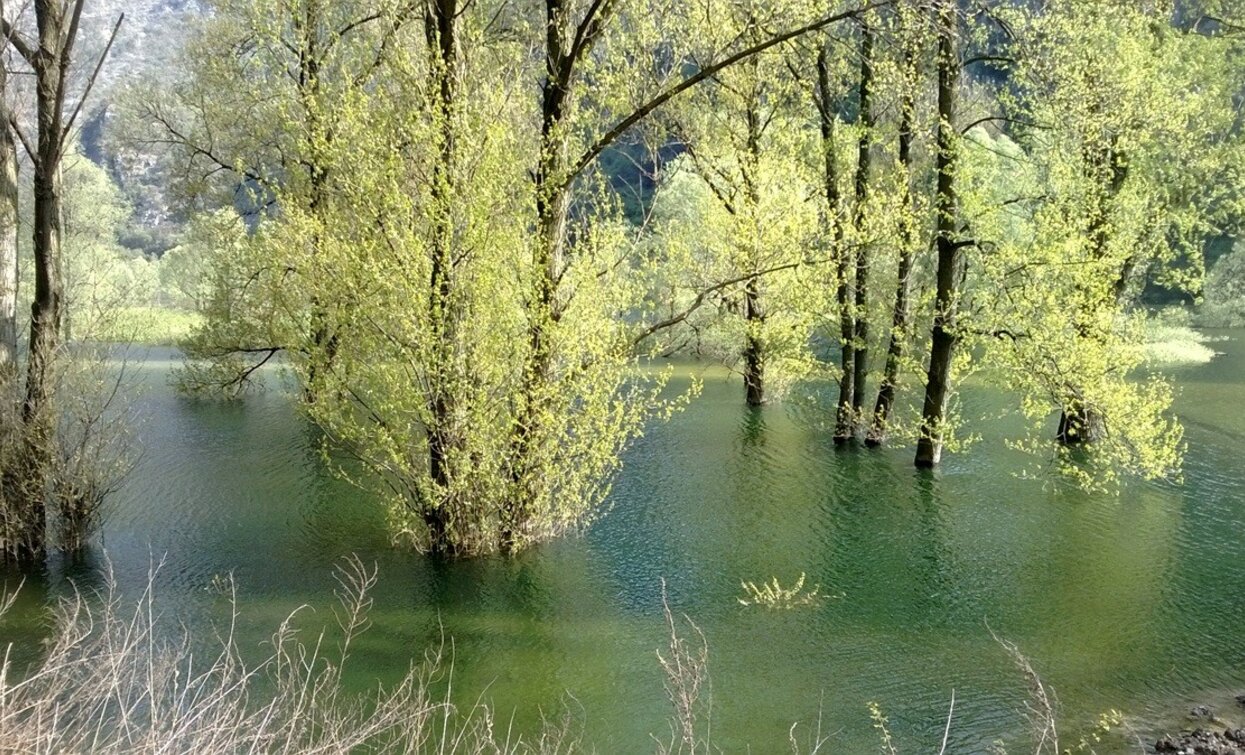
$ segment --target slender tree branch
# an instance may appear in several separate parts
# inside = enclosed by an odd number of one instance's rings
[[[219,168],[236,174],[256,182],[267,189],[271,183],[258,173],[248,169],[240,169],[234,165],[226,162],[215,153],[211,146],[201,146],[182,133],[168,119],[152,108],[144,108],[147,115],[157,122],[174,139],[164,140],[143,140],[143,143],[159,143],[177,145],[189,150],[192,158],[196,156],[202,156]]]
[[[336,37],[340,39],[353,31],[373,21],[378,20],[383,17],[381,13],[374,13],[347,24],[336,32]],[[328,48],[330,48],[337,40],[335,39],[330,41]]]
[[[1209,21],[1219,26],[1232,33],[1245,33],[1245,25],[1227,21],[1226,19],[1211,15],[1201,15],[1194,24],[1194,29],[1199,28],[1204,21]]]
[[[394,17],[393,22],[389,24],[369,66],[355,76],[353,82],[356,87],[362,86],[368,79],[384,62],[392,44],[397,35],[414,14],[417,6],[416,2],[411,2],[402,8]]]
[[[605,24],[611,16],[616,0],[594,0],[577,28],[575,37],[568,57],[574,62],[578,62],[583,54],[592,49],[598,39],[604,30]]]
[[[994,122],[1001,122],[1015,124],[1048,131],[1050,127],[1039,123],[998,115],[994,115],[977,119],[961,129],[961,135],[966,134],[977,126],[987,123]]]
[[[101,54],[88,80],[85,88],[73,111],[64,124],[60,138],[62,149],[71,130],[95,85],[105,62],[114,44],[125,17],[123,12],[118,17],[105,48]]]
[[[676,97],[729,67],[783,43],[877,8],[891,5],[895,0],[882,0],[856,9],[829,16],[796,29],[775,36],[746,48],[724,59],[705,67],[655,96],[618,122],[590,146],[573,165],[568,174],[560,179],[564,187],[570,184],[610,146],[633,127],[645,119],[654,111]]]
[[[1001,340],[1005,338],[1013,342],[1031,337],[1027,332],[1017,332],[1004,328],[992,330],[974,330],[970,331],[972,334]]]
[[[13,131],[17,136],[28,156],[32,161],[35,160],[35,148],[24,132],[20,127],[15,115],[10,114],[9,121],[9,125]]]
[[[37,51],[33,48],[24,40],[13,26],[9,23],[7,19],[0,17],[0,31],[4,36],[8,44],[12,45],[25,60],[32,65],[37,56]],[[0,14],[3,14],[3,3],[0,3]]]
[[[266,355],[260,360],[241,372],[222,386],[222,389],[227,389],[240,388],[249,381],[252,375],[265,365],[282,349],[278,347],[257,352],[248,351],[247,353],[262,353],[266,350]]]
[[[64,59],[68,59],[72,54],[73,48],[76,43],[81,17],[85,4],[86,0],[76,0],[76,4],[73,7],[73,12],[69,26],[66,31],[64,36],[60,42],[60,51],[61,55]]]
[[[975,64],[985,62],[1014,64],[1018,61],[1014,58],[1009,56],[991,55],[981,55],[969,58],[963,61],[962,66],[965,67]]]
[[[659,332],[680,324],[702,307],[709,297],[713,294],[735,285],[757,279],[773,273],[796,268],[806,264],[815,264],[805,260],[775,266],[764,270],[751,272],[716,284],[701,291],[689,306],[679,313],[646,328],[639,333],[633,340],[633,345],[637,345],[646,339]]]
[[[76,0],[69,25],[58,42],[60,48],[56,59],[59,64],[59,71],[54,111],[58,117],[63,113],[65,104],[69,77],[68,73],[73,49],[75,45],[82,13],[86,0]],[[58,152],[63,148],[63,135],[56,134]]]

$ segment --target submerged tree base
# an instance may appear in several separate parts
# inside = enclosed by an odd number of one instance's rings
[[[1056,437],[1057,441],[1066,446],[1082,446],[1100,442],[1107,436],[1106,419],[1098,412],[1089,408],[1080,407],[1069,409],[1062,413]]]

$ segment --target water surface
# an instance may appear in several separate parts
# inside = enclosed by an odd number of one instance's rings
[[[1214,364],[1180,369],[1178,409],[1187,426],[1186,484],[1127,483],[1118,496],[1080,493],[1013,474],[1029,461],[1004,448],[992,431],[967,454],[951,456],[936,476],[912,470],[910,451],[841,451],[807,414],[779,404],[759,411],[744,408],[739,383],[711,372],[701,397],[671,422],[652,427],[629,453],[611,499],[611,512],[584,535],[536,549],[517,559],[444,563],[390,548],[377,502],[323,470],[311,431],[278,389],[227,405],[180,399],[166,384],[175,354],[152,352],[141,366],[142,459],[114,502],[101,540],[122,590],[140,589],[154,560],[164,562],[156,578],[164,614],[201,631],[223,617],[213,579],[232,572],[239,586],[244,637],[257,648],[286,613],[304,603],[318,610],[308,623],[330,619],[334,565],[350,553],[379,566],[372,628],[356,651],[351,684],[396,680],[425,648],[452,637],[456,691],[468,703],[481,693],[520,731],[534,731],[541,716],[570,708],[581,720],[586,740],[604,753],[652,752],[651,735],[668,736],[668,712],[655,652],[665,639],[660,581],[666,580],[670,606],[698,622],[711,648],[714,741],[724,751],[785,752],[792,722],[820,723],[837,753],[858,753],[877,748],[865,703],[882,704],[902,751],[937,752],[952,690],[956,697],[951,752],[977,752],[1022,728],[1025,682],[990,632],[1018,643],[1060,698],[1068,732],[1112,707],[1128,712],[1143,730],[1204,699],[1224,706],[1245,682],[1245,333],[1235,331]],[[0,640],[34,638],[47,597],[65,592],[68,579],[97,584],[98,552],[90,564],[52,563],[47,578],[30,581],[16,614],[0,627]],[[801,573],[838,598],[798,610],[774,612],[739,606],[740,580],[793,579]],[[968,412],[998,400],[968,393]]]

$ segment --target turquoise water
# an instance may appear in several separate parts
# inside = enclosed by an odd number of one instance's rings
[[[1108,708],[1122,709],[1142,734],[1176,722],[1192,702],[1211,702],[1230,715],[1232,693],[1245,691],[1245,335],[1234,332],[1213,364],[1180,369],[1178,409],[1187,426],[1186,483],[1127,483],[1118,496],[1084,494],[1014,475],[1028,461],[1005,448],[987,425],[982,442],[932,476],[912,470],[910,451],[839,450],[808,414],[783,405],[749,411],[737,381],[709,372],[702,397],[670,422],[652,427],[628,454],[606,517],[584,533],[515,558],[446,563],[390,548],[377,502],[325,472],[314,447],[316,437],[278,389],[227,406],[179,398],[166,384],[175,355],[152,352],[140,367],[145,389],[135,401],[143,457],[113,502],[98,550],[76,563],[53,560],[46,575],[29,577],[16,613],[0,628],[0,638],[33,647],[47,598],[64,593],[70,580],[97,585],[105,551],[122,591],[138,591],[155,561],[159,604],[167,617],[202,633],[225,614],[212,580],[232,572],[239,587],[243,637],[257,648],[289,610],[309,603],[308,625],[331,620],[333,566],[352,552],[379,569],[372,629],[357,648],[350,684],[397,679],[425,648],[452,637],[456,697],[469,703],[482,694],[519,731],[535,731],[541,715],[570,709],[580,720],[586,741],[605,753],[652,752],[652,735],[668,737],[668,710],[655,651],[665,641],[661,580],[666,579],[670,607],[696,620],[710,645],[714,743],[727,752],[785,752],[792,723],[802,741],[819,717],[833,753],[859,753],[877,748],[865,703],[876,700],[887,713],[901,752],[937,752],[954,689],[950,752],[982,752],[995,738],[1012,738],[1023,726],[1025,681],[990,633],[1017,643],[1060,698],[1067,736]],[[835,598],[787,612],[740,606],[740,580],[791,582],[802,573]],[[968,415],[998,399],[967,393]]]

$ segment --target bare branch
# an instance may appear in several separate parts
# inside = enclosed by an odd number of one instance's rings
[[[118,17],[105,48],[101,54],[88,80],[85,88],[73,111],[63,126],[60,138],[62,147],[96,83],[103,66],[114,44],[125,17],[123,12]]]
[[[715,293],[735,285],[753,280],[781,271],[797,268],[803,265],[816,263],[805,260],[787,263],[762,270],[753,272],[720,282],[701,291],[691,304],[681,312],[646,328],[633,339],[633,345],[637,345],[646,339],[659,332],[680,324],[702,307],[709,297]]]
[[[628,131],[666,103],[699,84],[715,76],[723,70],[781,44],[847,19],[853,18],[874,9],[891,5],[894,0],[883,0],[856,9],[829,16],[796,29],[780,34],[748,47],[715,63],[707,66],[655,96],[618,122],[590,146],[575,163],[567,175],[561,178],[564,187],[572,182],[610,146]]]
[[[1047,130],[1051,127],[1039,123],[1013,118],[1007,116],[995,115],[977,119],[961,129],[961,135],[966,134],[977,126],[993,122],[1000,122],[1020,125],[1043,130]]]
[[[579,25],[568,57],[573,61],[579,61],[585,53],[591,50],[603,32],[606,24],[612,13],[616,0],[594,0]]]
[[[35,160],[35,149],[33,145],[21,128],[15,116],[10,113],[9,121],[9,125],[13,131],[17,136],[28,156],[32,161]]]
[[[4,36],[8,44],[12,45],[25,60],[33,66],[38,52],[26,42],[3,15],[4,9],[4,4],[0,1],[0,31]]]
[[[992,55],[982,55],[969,58],[963,61],[961,65],[964,67],[983,62],[1014,64],[1018,61],[1016,59],[1008,56]]]

